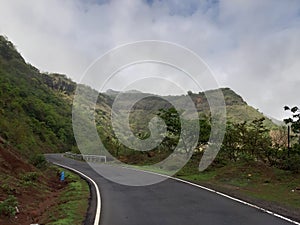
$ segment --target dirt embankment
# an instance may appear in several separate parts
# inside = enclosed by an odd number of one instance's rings
[[[59,182],[59,177],[56,170],[52,169],[45,169],[42,171],[36,169],[30,164],[2,139],[0,139],[0,203],[2,202],[10,196],[14,196],[17,202],[17,208],[15,208],[16,214],[14,215],[3,212],[0,216],[0,224],[13,225],[38,223],[43,218],[43,214],[47,211],[47,209],[56,204],[59,195],[66,183]]]

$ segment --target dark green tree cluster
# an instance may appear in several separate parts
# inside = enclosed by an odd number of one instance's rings
[[[119,158],[128,157],[134,158],[138,161],[142,161],[145,157],[148,161],[145,163],[155,162],[155,160],[159,161],[166,157],[173,152],[178,145],[181,134],[184,136],[184,141],[181,142],[180,150],[185,154],[193,150],[192,146],[189,142],[190,139],[194,140],[196,134],[192,132],[186,131],[182,133],[181,130],[180,114],[183,112],[179,112],[173,107],[165,109],[160,109],[155,113],[151,113],[140,110],[134,112],[135,119],[130,121],[130,125],[133,133],[140,139],[147,139],[150,135],[150,131],[148,128],[148,124],[153,116],[158,116],[165,122],[167,134],[160,134],[164,137],[161,143],[154,149],[148,152],[136,151],[127,147],[120,143],[112,128],[110,118],[102,113],[102,115],[98,112],[97,126],[100,137],[105,147],[109,150],[111,154]],[[210,134],[211,125],[208,117],[202,114],[198,120],[184,120],[186,126],[193,128],[197,122],[201,130],[200,131],[198,138],[197,148],[206,144],[207,144]]]
[[[284,121],[287,125],[291,127],[292,131],[289,138],[291,143],[289,145],[287,151],[289,156],[285,157],[285,162],[287,162],[283,165],[288,169],[300,172],[300,109],[296,106],[290,108],[289,106],[285,106],[283,110],[290,111],[292,116],[284,120]]]
[[[260,162],[265,164],[269,166],[274,166],[281,169],[290,170],[294,172],[300,172],[300,149],[298,144],[294,145],[291,150],[285,145],[279,146],[275,144],[270,135],[269,131],[264,124],[264,118],[262,118],[246,123],[247,122],[236,124],[228,124],[226,132],[222,146],[220,154],[218,156],[217,162],[220,162],[224,164],[240,161],[245,162]]]
[[[266,155],[272,145],[272,141],[269,134],[269,130],[263,124],[265,118],[261,118],[253,121],[250,123],[243,122],[238,124],[228,124],[222,146],[222,150],[221,155],[226,159],[231,161],[246,160],[246,161],[253,160],[259,160],[263,161],[267,160]]]
[[[182,141],[182,148],[187,154],[194,149],[192,147],[196,147],[196,149],[200,149],[200,147],[207,144],[209,139],[211,128],[210,119],[205,115],[200,115],[198,120],[185,120],[180,122],[180,113],[174,108],[170,108],[168,109],[164,109],[160,110],[158,114],[165,122],[167,126],[167,135],[164,140],[162,144],[166,151],[173,151],[178,144],[180,137]],[[196,146],[193,146],[189,143],[189,140],[195,140],[196,137],[198,140]],[[181,122],[184,122],[187,127],[190,128],[181,132],[181,126],[182,126]],[[193,131],[197,122],[200,132],[196,135]],[[198,137],[194,136],[198,135]]]
[[[298,137],[298,142],[300,145],[300,109],[296,106],[295,106],[291,108],[285,105],[284,110],[289,111],[292,113],[292,116],[284,120],[285,123],[291,126],[292,130],[295,135],[295,137]]]

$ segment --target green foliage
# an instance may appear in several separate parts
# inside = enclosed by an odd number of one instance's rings
[[[1,190],[2,188],[3,192],[9,195],[15,194],[16,190],[15,188],[10,185],[6,183],[5,183],[1,185]]]
[[[204,186],[213,187],[218,190],[222,190],[223,193],[232,194],[234,192],[246,200],[250,200],[246,196],[250,196],[250,199],[264,200],[268,202],[282,206],[286,205],[289,210],[293,209],[298,210],[300,209],[300,196],[295,189],[299,186],[300,174],[293,173],[270,166],[261,162],[245,162],[239,161],[226,164],[221,167],[213,166],[202,172],[198,172],[199,159],[195,159],[194,161],[191,161],[180,171],[176,175],[183,179],[200,184]]]
[[[0,215],[3,215],[11,217],[16,215],[16,208],[18,204],[16,197],[12,195],[9,195],[4,201],[0,202]]]
[[[234,124],[241,123],[245,122],[245,121],[249,122],[263,117],[265,118],[264,123],[265,126],[270,129],[273,129],[277,127],[269,118],[267,118],[257,110],[250,106],[246,104],[242,105],[243,104],[233,104],[232,102],[232,105],[226,105],[227,121],[228,121]]]
[[[200,116],[199,123],[200,130],[199,139],[199,144],[203,145],[208,143],[211,131],[211,129],[210,118],[205,115],[201,115],[203,116]]]
[[[241,146],[240,142],[241,136],[241,135],[240,131],[243,130],[244,126],[244,122],[243,124],[234,125],[230,123],[228,123],[227,126],[226,131],[223,142],[222,146],[222,150],[220,154],[231,161],[237,161],[240,152]]]
[[[180,135],[182,135],[182,147],[186,153],[190,152],[194,146],[191,142],[198,138],[198,146],[202,145],[207,144],[210,135],[211,127],[209,119],[206,115],[201,115],[199,120],[195,120],[183,119],[180,122],[180,113],[174,108],[170,108],[168,109],[161,109],[158,114],[165,122],[167,126],[168,135],[165,138],[163,143],[166,149],[173,150],[179,142]],[[197,130],[197,124],[200,129],[200,132],[196,138],[194,131]],[[182,131],[181,128],[182,124],[183,122],[188,129]]]
[[[43,218],[40,222],[40,224],[61,225],[82,224],[85,217],[89,202],[88,203],[89,195],[89,187],[86,181],[82,179],[77,175],[66,171],[66,176],[68,179],[68,185],[64,188],[62,190],[59,196],[59,201],[48,209],[46,213],[47,216]]]
[[[64,91],[70,93],[74,91],[75,85],[70,83],[68,80],[58,75],[57,76],[45,74],[41,74],[38,70],[29,64],[26,64],[24,60],[16,50],[12,43],[0,35],[0,128],[0,136],[9,141],[10,144],[19,149],[23,156],[30,157],[37,153],[46,152],[53,152],[70,150],[75,144],[75,140],[73,134],[71,116],[71,106],[68,101],[61,97],[60,91]],[[60,86],[55,86],[58,82]]]
[[[289,157],[282,161],[281,164],[282,167],[280,168],[287,170],[294,171],[292,172],[299,173],[300,171],[300,156],[299,154],[293,157]]]
[[[34,172],[28,172],[26,173],[21,175],[21,177],[20,177],[23,181],[28,182],[33,182],[37,181],[38,177],[38,173]]]
[[[36,154],[32,156],[31,155],[29,162],[37,168],[40,169],[42,169],[46,167],[47,162],[44,155],[42,154]]]
[[[6,60],[18,59],[19,60],[24,61],[24,60],[21,56],[16,50],[15,46],[5,37],[0,35],[0,57],[4,58]]]
[[[139,98],[140,99],[144,98],[135,105],[134,110],[145,111],[149,112],[150,111],[158,111],[161,109],[168,109],[174,107],[165,100],[172,102],[176,102],[181,105],[185,105],[186,101],[186,97],[189,96],[195,104],[198,112],[207,116],[209,116],[210,108],[206,95],[214,96],[220,90],[209,90],[205,92],[193,93],[190,90],[187,95],[177,96],[164,96],[164,99],[160,98],[156,96],[148,96],[148,94],[142,93],[127,93],[126,92],[120,107],[121,109],[123,105],[127,105],[133,99]],[[244,101],[242,97],[229,88],[221,88],[222,93],[223,93],[226,106],[227,116],[227,120],[233,123],[241,123],[244,121],[251,121],[258,118],[264,117],[262,113],[250,106]],[[120,92],[115,92],[104,98],[107,99],[112,98],[108,101],[111,107],[113,100]],[[272,128],[276,126],[271,120],[265,117],[265,124],[268,128]],[[103,101],[103,97],[101,100]]]
[[[159,117],[163,119],[167,127],[167,135],[164,140],[162,146],[163,144],[163,149],[164,149],[170,152],[173,151],[177,144],[178,143],[181,129],[181,125],[179,115],[175,108],[172,108],[168,109],[161,109],[158,114]]]
[[[238,124],[232,125],[234,124],[228,124],[223,143],[222,147],[223,155],[232,161],[242,160],[246,161],[257,160],[262,160],[262,161],[266,160],[266,153],[271,146],[271,138],[269,134],[269,130],[267,129],[263,123],[265,118],[254,120],[250,123],[246,123],[246,122]]]
[[[258,161],[268,165],[274,166],[281,169],[288,170],[296,173],[300,172],[300,145],[295,145],[290,149],[280,146],[275,145],[273,144],[270,136],[269,131],[264,124],[264,118],[256,120],[249,123],[243,122],[245,123],[234,124],[228,123],[227,128],[223,143],[219,154],[215,163],[222,162],[224,165],[224,160],[227,160],[227,162],[233,162],[240,161],[248,163]]]
[[[296,106],[295,106],[291,108],[285,105],[284,110],[289,111],[290,111],[292,115],[290,118],[284,119],[284,122],[287,124],[291,124],[292,131],[297,135],[299,140],[299,145],[300,143],[300,109]]]
[[[269,134],[269,130],[267,129],[263,123],[265,119],[266,118],[262,118],[260,119],[254,120],[250,123],[246,133],[245,132],[244,141],[244,149],[253,156],[257,158],[257,159],[264,160],[265,158],[265,152],[271,145],[271,138]]]
[[[77,85],[64,75],[43,73],[31,65],[27,64],[11,42],[0,35],[0,136],[6,140],[20,151],[23,155],[28,157],[31,163],[41,169],[45,164],[44,158],[38,153],[64,151],[78,151],[75,140],[72,127],[71,99]],[[266,123],[271,124],[269,120],[264,120],[264,124],[259,120],[253,121],[261,115],[258,111],[247,105],[241,97],[228,88],[222,88],[228,113],[228,120],[240,124],[236,127],[228,128],[223,147],[223,151],[228,159],[233,161],[243,159],[248,160],[249,156],[256,160],[264,160],[271,155],[275,164],[277,159],[267,147],[270,143],[265,127]],[[130,123],[133,133],[141,139],[146,139],[150,135],[148,127],[149,121],[158,114],[166,121],[168,134],[159,147],[153,150],[164,156],[175,148],[178,143],[181,130],[179,116],[181,112],[177,112],[168,101],[184,105],[186,101],[186,96],[166,96],[164,100],[158,96],[150,95],[135,91],[126,93],[123,101],[119,108],[122,109],[122,104],[126,105],[132,100],[137,98],[142,99],[134,107],[130,115]],[[97,101],[96,114],[97,129],[102,141],[112,154],[117,156],[126,155],[142,156],[148,153],[134,151],[121,144],[114,133],[110,120],[111,108],[114,98],[120,93],[112,91],[106,94],[100,94]],[[207,144],[210,134],[209,105],[204,92],[194,93],[190,91],[188,95],[194,102],[201,117],[199,121],[184,121],[192,128],[199,122],[200,132],[198,147]],[[89,98],[96,93],[92,88],[82,85],[81,89]],[[98,150],[100,146],[95,146],[91,140],[84,140],[83,144],[93,151]],[[94,125],[92,120],[83,114],[81,123]],[[251,120],[254,122],[242,125],[245,120]],[[216,90],[212,90],[208,93],[213,97]],[[187,138],[195,134],[184,133]],[[188,142],[183,144],[188,146]],[[265,152],[269,152],[266,157]]]
[[[274,163],[275,166],[281,169],[288,170],[293,171],[291,172],[299,173],[300,171],[300,145],[298,144],[293,145],[290,149],[286,148],[282,150],[277,152],[276,159]]]
[[[173,134],[174,136],[180,134],[181,126],[179,115],[179,114],[175,108],[171,108],[169,109],[161,109],[159,113],[158,114],[165,122],[167,126],[167,130],[168,132]]]

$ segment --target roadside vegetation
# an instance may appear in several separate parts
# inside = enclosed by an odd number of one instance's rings
[[[271,129],[266,126],[264,122],[265,118],[256,119],[249,122],[236,123],[228,122],[224,139],[219,153],[214,161],[206,171],[199,172],[199,163],[202,157],[203,153],[202,147],[206,145],[209,138],[199,139],[198,148],[187,165],[176,174],[177,177],[197,183],[229,194],[257,204],[261,206],[275,211],[292,218],[299,220],[300,210],[300,145],[299,141],[300,127],[300,111],[298,107],[289,108],[287,106],[283,108],[291,112],[291,117],[284,120],[292,129],[288,137],[288,126],[278,127]],[[208,129],[202,129],[202,134],[211,131]]]
[[[28,222],[35,222],[39,219],[54,224],[80,224],[87,206],[88,190],[87,183],[68,172],[68,182],[59,183],[56,173],[57,169],[49,168],[42,153],[71,151],[79,154],[72,128],[72,102],[77,84],[61,74],[41,73],[38,69],[27,63],[17,51],[14,45],[4,37],[0,35],[0,185],[0,224],[24,224]],[[300,115],[298,107],[285,107],[292,115],[284,121],[291,127],[290,139],[288,139],[287,127],[276,125],[257,110],[247,104],[241,97],[228,88],[221,88],[225,99],[227,114],[227,123],[225,137],[219,153],[211,166],[203,172],[198,171],[199,162],[207,146],[211,128],[209,105],[204,92],[194,93],[190,91],[187,94],[194,102],[199,114],[199,121],[186,121],[191,127],[199,122],[200,134],[196,150],[188,164],[178,172],[176,176],[231,193],[256,200],[269,202],[273,204],[300,210],[300,144],[299,140],[300,130]],[[86,101],[88,113],[82,112],[82,124],[94,122],[89,116],[91,110],[95,111],[95,120],[98,133],[105,147],[114,156],[123,162],[138,166],[150,165],[161,161],[170,155],[179,142],[181,129],[179,117],[181,112],[177,112],[167,100],[184,103],[187,96],[165,96],[165,99],[136,91],[126,93],[122,103],[117,110],[122,110],[122,104],[126,105],[133,99],[145,96],[143,100],[137,102],[130,113],[130,127],[135,136],[141,139],[146,139],[150,136],[149,123],[154,116],[158,116],[164,120],[167,126],[167,135],[159,146],[148,152],[135,151],[121,144],[113,130],[110,117],[114,100],[119,93],[111,90],[106,93],[99,94],[95,109],[90,109],[90,102]],[[96,91],[89,87],[82,85],[82,90],[89,97],[94,95]],[[93,141],[87,139],[82,142],[91,149]],[[186,146],[182,146],[182,153],[190,151]],[[44,210],[50,208],[45,217]],[[40,205],[39,202],[45,202],[45,205]],[[59,204],[54,204],[58,200]]]
[[[41,218],[48,223],[45,213],[52,213],[54,219],[58,219],[60,225],[65,220],[71,222],[63,224],[80,224],[85,217],[88,199],[88,185],[78,177],[70,174],[66,182],[62,184],[57,176],[57,170],[47,164],[43,153],[62,152],[76,149],[76,145],[72,127],[71,106],[72,95],[76,87],[75,83],[68,79],[65,75],[42,73],[36,68],[26,62],[18,52],[13,44],[4,36],[0,36],[0,224],[10,225],[15,224],[32,224],[40,222]],[[71,202],[77,204],[69,207]],[[66,204],[66,209],[61,205]],[[71,195],[67,196],[68,191]],[[70,198],[69,202],[66,198]]]
[[[61,96],[68,96],[76,86],[62,75],[55,75],[40,73],[38,69],[27,63],[16,50],[13,44],[4,37],[0,35],[0,131],[0,137],[5,140],[19,151],[19,153],[25,157],[35,157],[35,154],[64,151],[72,149],[76,145],[73,133],[71,119],[71,103]]]
[[[39,155],[35,158],[30,160],[32,164],[28,163],[11,145],[0,143],[0,224],[12,225],[21,224],[81,224],[85,218],[88,207],[89,195],[89,187],[87,183],[78,176],[70,172],[66,171],[66,179],[61,183],[59,175],[62,170],[47,164],[43,155]]]
[[[41,224],[58,225],[68,225],[70,224],[79,225],[83,224],[86,214],[88,206],[88,202],[90,194],[89,191],[89,187],[86,181],[81,178],[77,175],[71,172],[66,171],[65,176],[67,185],[61,191],[58,196],[56,204],[50,207],[47,211],[42,217],[40,221]]]
[[[233,162],[223,165],[215,163],[203,172],[196,171],[199,163],[200,157],[194,156],[190,162],[180,171],[175,175],[179,178],[193,182],[244,200],[294,219],[299,220],[300,206],[300,174],[292,172],[288,170],[284,170],[269,166],[260,162],[239,160],[238,162]]]
[[[219,153],[210,167],[203,172],[199,172],[199,163],[208,144],[210,129],[210,120],[209,115],[200,114],[199,124],[201,132],[196,150],[188,164],[176,174],[177,177],[210,187],[237,197],[257,204],[280,213],[299,220],[300,210],[300,174],[299,111],[297,107],[290,108],[285,106],[285,109],[291,111],[291,117],[285,120],[291,127],[290,140],[289,142],[287,125],[279,126],[274,125],[270,126],[263,117],[255,119],[251,121],[235,122],[229,121],[227,123],[225,136]],[[115,141],[107,143],[108,149],[118,149],[118,152],[110,151],[123,162],[147,169],[147,165],[160,161],[168,156],[177,144],[180,137],[180,128],[179,113],[173,108],[159,110],[155,114],[160,116],[165,122],[167,126],[167,136],[158,148],[148,152],[135,152],[121,145],[113,134],[109,137]],[[139,123],[139,128],[137,134],[141,134],[145,137],[149,136],[147,129]],[[134,122],[139,120],[132,120],[133,131],[137,126]],[[158,169],[153,172],[164,173],[164,171]],[[150,166],[148,170],[153,170]]]

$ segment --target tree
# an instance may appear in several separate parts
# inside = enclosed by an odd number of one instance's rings
[[[290,111],[292,114],[292,116],[286,119],[284,119],[284,122],[287,124],[291,124],[292,131],[297,135],[299,136],[299,145],[300,143],[300,109],[296,106],[295,106],[291,108],[289,106],[285,106],[284,109],[286,111]]]
[[[231,161],[235,161],[243,159],[248,160],[246,161],[253,160],[259,160],[266,161],[267,157],[269,151],[272,146],[271,138],[269,134],[269,130],[265,127],[264,123],[265,117],[260,119],[256,119],[249,123],[244,122],[237,124],[228,124],[227,127],[224,139],[222,146],[223,153],[227,159]]]
[[[266,151],[270,148],[272,144],[270,135],[269,134],[269,130],[265,127],[264,122],[265,118],[262,117],[262,118],[254,120],[251,122],[247,130],[248,130],[247,134],[248,136],[246,140],[245,140],[248,151],[249,152],[256,158],[264,160]]]
[[[231,161],[237,161],[241,146],[240,141],[240,136],[241,134],[237,128],[237,126],[233,124],[229,123],[228,122],[226,129],[226,131],[222,145],[222,153],[224,153],[223,156],[227,158]]]
[[[200,145],[204,145],[208,143],[210,137],[211,129],[210,118],[208,116],[204,115],[200,117],[199,124],[200,128],[199,139],[199,143]]]
[[[163,142],[164,147],[169,151],[173,151],[177,144],[179,140],[181,128],[180,117],[179,119],[179,114],[175,108],[172,108],[168,109],[163,109],[159,110],[158,116],[160,116],[165,122],[167,126],[167,138],[166,136]]]
[[[176,148],[177,144],[179,148],[188,155],[190,154],[192,150],[197,146],[207,144],[210,134],[211,126],[208,117],[204,116],[197,120],[193,119],[184,119],[180,120],[180,113],[174,108],[170,108],[168,109],[161,109],[158,114],[165,122],[167,126],[167,138],[166,136],[163,142],[165,147],[168,151],[172,151]],[[183,125],[186,129],[181,130]],[[197,139],[196,146],[193,144]],[[200,127],[200,133],[198,131]]]

